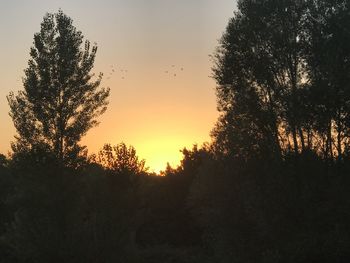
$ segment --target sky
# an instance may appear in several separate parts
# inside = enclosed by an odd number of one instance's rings
[[[215,81],[210,77],[212,64],[210,56],[214,51],[223,32],[236,7],[236,0],[75,0],[0,0],[0,121],[1,125],[0,136],[0,153],[6,154],[10,149],[10,142],[14,140],[15,130],[8,114],[9,110],[6,98],[9,92],[23,89],[22,79],[29,57],[29,50],[32,45],[34,33],[38,32],[44,15],[48,12],[55,13],[61,8],[63,12],[72,18],[74,26],[84,34],[84,38],[99,45],[93,73],[103,72],[104,76],[101,86],[111,88],[111,93],[107,112],[99,118],[100,124],[89,131],[81,143],[87,146],[90,154],[96,152],[106,143],[117,144],[121,142],[134,146],[140,158],[144,158],[151,171],[159,172],[165,168],[167,161],[173,166],[178,165],[182,156],[180,150],[185,147],[191,148],[193,144],[200,144],[210,141],[210,133],[218,116],[216,108]]]

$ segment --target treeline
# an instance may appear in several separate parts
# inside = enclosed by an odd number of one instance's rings
[[[14,155],[10,161],[1,156],[0,177],[1,181],[0,262],[150,262],[178,260],[193,260],[199,257],[201,238],[201,228],[196,225],[186,204],[194,167],[189,170],[168,168],[167,176],[163,177],[145,172],[143,160],[138,160],[134,148],[121,143],[114,147],[107,145],[97,155],[82,163],[79,169],[63,167],[55,155],[50,152],[37,150]],[[184,162],[191,162],[189,152],[184,150]]]
[[[253,262],[347,262],[350,257],[350,158],[349,154],[350,110],[350,2],[343,0],[240,0],[234,16],[230,21],[214,55],[213,76],[217,82],[219,119],[212,132],[212,143],[190,149],[182,149],[183,158],[178,168],[167,167],[160,177],[148,172],[145,161],[138,158],[135,149],[122,143],[115,146],[107,144],[95,155],[88,155],[85,148],[79,144],[80,138],[97,123],[97,117],[106,110],[109,89],[98,89],[102,75],[94,81],[91,72],[97,47],[90,48],[89,42],[83,43],[82,34],[73,27],[71,19],[61,12],[45,16],[40,32],[35,35],[24,83],[24,91],[9,95],[10,112],[18,134],[12,145],[13,153],[8,158],[0,155],[0,258],[2,262]]]
[[[160,176],[149,174],[134,162],[133,149],[120,144],[130,156],[124,156],[125,151],[109,152],[113,166],[105,165],[95,159],[88,160],[77,169],[63,168],[52,153],[36,151],[19,155],[9,160],[2,158],[0,173],[1,196],[0,248],[1,262],[204,262],[346,262],[349,257],[349,190],[350,182],[348,176],[350,169],[349,162],[331,167],[324,160],[314,155],[302,155],[297,159],[291,157],[282,162],[268,163],[263,158],[244,163],[240,160],[227,159],[216,155],[208,147],[183,150],[183,160],[177,170],[170,167]],[[127,164],[117,161],[128,159],[132,161]],[[138,166],[139,173],[133,169]]]

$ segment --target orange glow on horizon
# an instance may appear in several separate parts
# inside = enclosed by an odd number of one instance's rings
[[[142,158],[146,161],[146,165],[149,169],[148,172],[153,172],[158,174],[165,169],[168,162],[173,168],[179,166],[183,156],[181,152],[182,148],[192,149],[193,145],[196,144],[200,146],[204,142],[210,140],[209,136],[201,138],[197,141],[194,141],[195,134],[187,134],[187,137],[174,134],[164,135],[167,132],[161,131],[147,134],[147,127],[143,127],[138,131],[141,133],[130,134],[121,138],[113,138],[103,143],[110,143],[113,145],[123,142],[127,145],[132,145],[136,150],[137,155],[141,161]],[[99,136],[92,133],[85,137],[82,143],[87,145],[89,150],[89,154],[96,153],[102,148],[103,144],[92,141],[95,136]],[[98,128],[96,133],[99,133]],[[102,133],[104,130],[100,129]]]
[[[168,162],[173,168],[175,168],[179,165],[182,158],[182,153],[180,152],[181,148],[179,148],[182,144],[182,148],[186,146],[188,149],[192,145],[183,145],[185,140],[181,138],[170,138],[162,137],[164,138],[149,140],[139,144],[137,150],[140,156],[146,160],[146,166],[148,166],[150,172],[154,172],[159,174],[160,171],[164,171]]]

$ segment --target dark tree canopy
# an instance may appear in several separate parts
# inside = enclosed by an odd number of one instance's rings
[[[313,151],[325,158],[334,160],[336,156],[340,159],[347,153],[349,146],[349,75],[350,36],[349,23],[349,2],[342,1],[307,0],[303,1],[287,0],[280,1],[266,0],[255,1],[241,0],[238,4],[238,10],[230,21],[217,49],[215,56],[214,77],[217,81],[218,107],[222,114],[213,133],[218,150],[244,158],[257,155],[279,159],[290,152],[296,155],[308,151]]]
[[[99,87],[102,77],[102,72],[96,80],[91,72],[93,67],[97,49],[96,45],[91,46],[88,40],[83,41],[83,34],[73,26],[73,21],[60,10],[58,13],[46,15],[43,20],[40,32],[34,35],[34,45],[30,51],[30,57],[23,81],[24,89],[16,94],[11,92],[7,98],[10,106],[10,113],[17,131],[16,140],[13,144],[13,151],[16,152],[30,149],[39,145],[53,152],[63,162],[69,162],[77,156],[82,149],[79,142],[89,129],[97,125],[97,117],[105,111],[108,103],[109,89]]]

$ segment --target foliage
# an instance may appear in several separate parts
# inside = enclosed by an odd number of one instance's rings
[[[204,163],[193,183],[189,200],[200,224],[206,229],[204,237],[217,262],[318,262],[344,262],[348,256],[347,248],[349,243],[347,233],[349,215],[338,209],[347,210],[349,205],[344,188],[350,187],[347,178],[348,162],[347,151],[349,147],[348,128],[349,102],[348,71],[349,31],[347,22],[350,18],[348,1],[277,1],[263,0],[259,1],[241,0],[238,4],[238,10],[230,21],[214,56],[213,76],[217,82],[218,107],[221,115],[212,133],[214,158]]]
[[[349,97],[348,78],[349,34],[347,21],[350,19],[347,1],[277,1],[264,0],[260,1],[240,0],[238,4],[238,11],[230,21],[214,56],[215,64],[213,70],[213,76],[217,82],[218,107],[221,112],[221,117],[212,133],[217,151],[245,160],[252,157],[263,156],[273,159],[279,159],[292,151],[297,155],[306,151],[314,151],[324,158],[332,160],[341,159],[349,147],[348,129]]]
[[[7,97],[10,107],[10,113],[17,131],[16,140],[12,147],[14,152],[27,151],[39,144],[43,144],[56,154],[58,159],[67,164],[75,160],[83,148],[78,144],[83,135],[91,128],[98,124],[96,118],[105,111],[109,94],[109,89],[98,89],[103,74],[100,74],[97,80],[93,80],[92,70],[97,50],[96,44],[91,48],[89,40],[83,43],[83,34],[73,26],[73,21],[60,10],[57,14],[47,14],[42,21],[40,32],[34,35],[34,45],[30,51],[30,57],[23,81],[24,90],[15,95],[12,91]]]
[[[121,143],[114,146],[112,146],[109,144],[105,144],[99,152],[97,156],[93,156],[92,159],[103,167],[113,172],[113,174],[133,174],[140,175],[146,173],[148,169],[145,165],[145,159],[140,160],[136,154],[136,149],[132,146],[127,147],[125,143]]]

